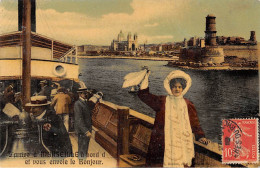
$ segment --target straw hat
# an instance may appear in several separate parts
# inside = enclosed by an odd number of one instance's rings
[[[27,106],[34,107],[38,106],[42,106],[49,105],[51,102],[47,100],[47,97],[45,96],[35,96],[31,97],[31,102],[24,105]]]
[[[44,80],[40,81],[40,84],[47,84],[48,83],[47,80]]]
[[[89,92],[88,88],[80,88],[76,91],[79,93],[85,92]]]

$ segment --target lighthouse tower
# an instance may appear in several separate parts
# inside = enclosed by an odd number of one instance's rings
[[[216,19],[215,15],[211,14],[209,14],[206,18],[206,23],[205,38],[205,45],[208,46],[215,46],[217,45],[216,38],[216,32],[217,34],[216,27]]]
[[[217,46],[216,35],[217,31],[216,30],[216,19],[215,15],[211,14],[209,14],[206,18],[206,22],[205,39],[205,47],[202,49],[202,53],[201,58],[202,56],[201,62],[204,63],[220,63],[224,62],[224,53],[223,48]]]

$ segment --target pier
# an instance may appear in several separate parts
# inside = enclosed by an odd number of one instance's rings
[[[78,58],[94,59],[127,59],[142,60],[147,60],[162,61],[171,61],[178,60],[179,58],[175,56],[173,57],[135,57],[119,56],[78,56]]]

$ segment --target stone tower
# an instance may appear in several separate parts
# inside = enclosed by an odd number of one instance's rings
[[[120,42],[123,41],[124,37],[124,35],[122,31],[122,29],[118,35],[118,39],[116,39]]]
[[[216,27],[216,22],[215,18],[216,19],[215,15],[211,14],[209,14],[206,18],[206,23],[205,38],[205,45],[208,46],[215,46],[217,45],[216,38],[216,32],[217,34]]]
[[[250,33],[251,33],[250,37],[250,41],[251,41],[255,42],[256,40],[256,36],[255,31],[251,31]]]
[[[128,41],[131,41],[132,40],[132,36],[131,32],[129,32],[127,38]]]
[[[137,40],[138,38],[137,34],[135,32],[134,36],[134,40]]]

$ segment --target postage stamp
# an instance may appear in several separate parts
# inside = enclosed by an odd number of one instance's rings
[[[223,120],[222,121],[222,143],[223,147],[222,156],[222,163],[234,164],[243,163],[257,163],[258,161],[258,119],[225,119]]]

